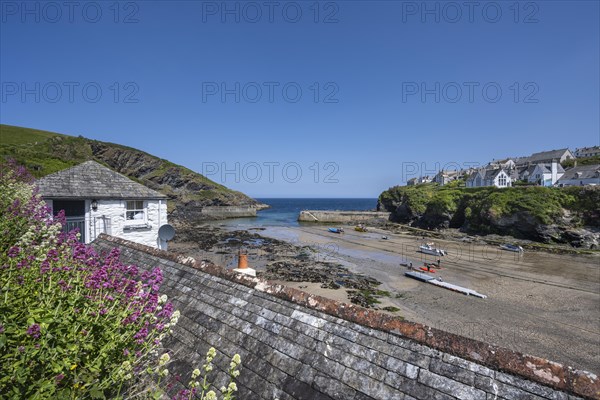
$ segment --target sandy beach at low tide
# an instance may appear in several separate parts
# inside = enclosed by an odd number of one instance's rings
[[[337,262],[347,267],[352,271],[370,276],[382,282],[380,289],[391,292],[392,296],[383,298],[379,307],[393,305],[401,310],[393,314],[440,329],[569,365],[596,373],[600,372],[600,268],[600,256],[560,255],[541,252],[526,252],[522,255],[501,250],[494,246],[453,241],[435,240],[436,247],[447,250],[450,254],[441,258],[441,269],[435,273],[445,281],[470,288],[488,296],[484,299],[464,295],[418,281],[404,276],[407,267],[400,266],[400,262],[412,262],[415,267],[422,266],[424,261],[435,262],[438,257],[421,254],[417,250],[423,239],[412,235],[394,234],[381,230],[371,229],[366,233],[355,232],[352,227],[345,227],[345,234],[328,233],[326,226],[305,225],[298,227],[267,227],[260,235],[288,241],[296,245],[307,245],[317,250],[323,260]],[[284,282],[289,286],[300,288],[308,292],[343,301],[348,301],[344,289],[324,289],[315,283]],[[382,240],[383,235],[388,236],[388,240]]]

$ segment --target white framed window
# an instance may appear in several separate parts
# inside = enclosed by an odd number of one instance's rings
[[[499,186],[506,186],[507,184],[507,180],[506,175],[503,175],[503,174],[499,176]]]
[[[146,223],[147,219],[146,218],[146,211],[145,202],[142,200],[126,200],[126,206],[125,219],[127,224],[139,224]]]

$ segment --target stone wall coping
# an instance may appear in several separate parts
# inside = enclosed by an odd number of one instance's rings
[[[429,347],[476,363],[495,370],[511,374],[572,394],[591,399],[600,399],[600,378],[595,374],[570,367],[538,357],[521,353],[504,348],[439,330],[422,324],[409,321],[355,305],[333,300],[258,278],[236,273],[214,264],[196,260],[176,253],[157,249],[101,233],[99,239],[146,253],[150,255],[196,269],[208,274],[228,280],[314,310],[364,326],[404,337]]]

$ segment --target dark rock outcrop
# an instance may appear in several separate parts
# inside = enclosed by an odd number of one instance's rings
[[[429,230],[455,228],[470,234],[498,234],[545,243],[569,244],[575,248],[597,249],[600,242],[600,187],[536,188],[511,188],[507,189],[485,188],[474,189],[438,187],[433,185],[424,185],[409,187],[393,187],[379,196],[378,210],[391,212],[391,221]]]

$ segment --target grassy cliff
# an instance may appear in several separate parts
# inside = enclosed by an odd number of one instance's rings
[[[568,236],[578,229],[588,229],[597,230],[600,226],[600,187],[574,187],[556,188],[534,187],[517,187],[500,189],[492,187],[478,188],[463,188],[425,184],[413,186],[398,186],[390,188],[379,196],[379,208],[392,212],[392,219],[397,222],[428,229],[457,228],[467,232],[481,234],[494,233],[545,242],[570,242]]]
[[[41,177],[78,164],[88,160],[94,160],[170,197],[169,210],[175,222],[186,220],[191,221],[201,218],[199,211],[204,206],[217,206],[258,205],[255,200],[239,192],[233,191],[189,169],[136,149],[116,144],[44,131],[7,125],[0,125],[0,157],[10,157],[28,168],[34,176]]]

